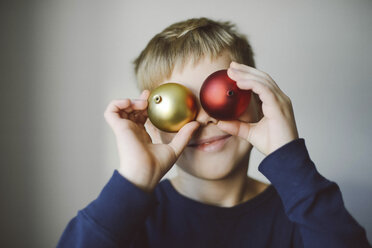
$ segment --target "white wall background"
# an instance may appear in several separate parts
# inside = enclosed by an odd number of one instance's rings
[[[1,1],[0,23],[2,32],[0,68],[1,90],[1,161],[0,247],[54,247],[69,220],[97,196],[118,165],[114,135],[104,120],[103,113],[110,100],[117,98],[134,97],[138,95],[133,75],[131,62],[144,47],[151,37],[173,22],[188,18],[204,16],[221,20],[230,20],[236,23],[242,32],[247,34],[254,49],[257,68],[270,74],[282,89],[292,100],[300,137],[304,138],[311,157],[318,169],[323,175],[339,184],[348,210],[367,229],[369,240],[372,240],[372,164],[371,159],[372,95],[372,1],[365,0],[287,1],[248,1],[244,0],[204,2],[192,0],[188,1],[97,1]],[[253,149],[249,174],[261,180],[265,180],[256,169],[264,157]]]

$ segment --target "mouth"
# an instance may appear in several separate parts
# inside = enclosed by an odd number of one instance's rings
[[[202,151],[209,152],[215,152],[221,150],[224,146],[225,144],[231,136],[232,135],[219,135],[221,136],[217,136],[205,139],[201,139],[190,143],[188,146],[189,147],[197,149]]]

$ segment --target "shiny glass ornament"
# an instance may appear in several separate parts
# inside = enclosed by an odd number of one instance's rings
[[[150,121],[159,129],[166,132],[177,132],[182,126],[191,121],[194,120],[197,114],[198,107],[197,106],[197,101],[193,93],[186,87],[180,84],[174,83],[167,83],[159,86],[152,91],[148,99],[148,108],[147,110]]]
[[[242,90],[238,88],[235,81],[228,77],[227,70],[220,70],[213,73],[205,79],[201,88],[200,93],[200,101],[203,108],[209,115],[217,119],[224,120],[229,120],[238,119],[238,117],[244,113],[249,104],[251,96],[251,90]]]

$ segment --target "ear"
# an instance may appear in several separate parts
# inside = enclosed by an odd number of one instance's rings
[[[162,141],[160,135],[160,130],[155,127],[151,122],[149,118],[148,117],[144,125],[144,126],[146,130],[150,136],[153,143],[156,144],[162,143]]]

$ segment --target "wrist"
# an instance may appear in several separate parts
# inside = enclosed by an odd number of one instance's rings
[[[158,173],[154,173],[147,171],[148,172],[138,171],[140,170],[135,171],[131,169],[128,169],[124,167],[120,167],[118,170],[119,173],[129,181],[137,187],[146,192],[149,193],[153,191],[160,180],[162,178],[155,175]]]

